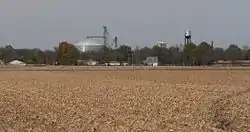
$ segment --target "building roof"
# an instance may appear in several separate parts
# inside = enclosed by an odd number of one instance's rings
[[[27,64],[23,62],[18,60],[14,60],[10,62],[7,64],[16,65],[20,65]]]
[[[158,63],[158,57],[147,57],[145,61],[147,62],[145,63]]]
[[[87,39],[87,40],[79,42],[80,43],[75,44],[75,45],[78,49],[79,50],[83,52],[84,52],[88,49],[85,48],[88,46],[103,46],[103,44],[101,44],[89,39]]]

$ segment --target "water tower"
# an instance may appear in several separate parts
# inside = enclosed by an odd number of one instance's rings
[[[185,34],[184,39],[184,43],[185,45],[188,44],[192,43],[191,38],[191,31],[186,31]]]

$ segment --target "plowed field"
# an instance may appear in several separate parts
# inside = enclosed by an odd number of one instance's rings
[[[219,130],[230,131],[234,130],[239,132],[250,131],[250,70],[165,70],[137,70],[133,71],[12,71],[0,72],[0,130],[15,131],[98,131],[105,131],[109,132],[114,131],[175,131],[179,132],[198,131],[215,131]]]

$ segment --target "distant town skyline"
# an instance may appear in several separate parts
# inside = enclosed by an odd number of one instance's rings
[[[215,46],[226,47],[230,44],[237,44],[241,46],[250,44],[250,29],[249,25],[250,21],[249,7],[250,1],[244,0],[237,1],[233,0],[190,0],[186,1],[182,0],[128,0],[124,1],[118,0],[53,0],[44,0],[40,1],[28,0],[1,0],[0,5],[0,47],[9,44],[16,48],[33,48],[50,49],[58,45],[59,42],[65,40],[74,43],[84,41],[86,36],[91,35],[102,35],[102,26],[107,26],[110,33],[114,36],[118,36],[118,39],[121,44],[127,44],[133,47],[137,45],[141,47],[147,46],[151,47],[159,40],[167,41],[170,45],[183,44],[185,31],[192,30],[192,41],[197,44],[204,40],[208,42],[214,41]]]

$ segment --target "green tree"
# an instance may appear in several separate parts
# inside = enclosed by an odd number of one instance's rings
[[[245,53],[243,57],[244,57],[245,60],[250,60],[250,49],[248,49]]]
[[[169,48],[170,56],[169,57],[171,61],[171,64],[176,65],[181,65],[182,63],[182,58],[180,48],[176,46],[176,47],[173,46]]]
[[[101,63],[106,63],[112,60],[113,59],[112,56],[112,50],[108,47],[104,46],[103,50],[102,51],[102,56]]]
[[[130,58],[130,53],[132,50],[130,46],[126,45],[122,45],[117,49],[118,53],[118,58],[120,62],[128,62],[129,56]]]
[[[43,52],[39,49],[33,49],[33,51],[31,53],[32,60],[34,64],[44,64],[45,62],[45,56]]]
[[[136,50],[135,55],[137,59],[137,62],[138,60],[141,65],[143,62],[143,60],[147,59],[145,58],[151,56],[152,50],[152,49],[148,47],[143,47],[145,48],[138,49]]]
[[[196,47],[197,46],[193,43],[189,43],[189,44],[184,45],[183,54],[183,60],[185,65],[193,65],[195,61],[195,57],[194,50]]]
[[[215,47],[217,48],[214,48],[214,60],[216,61],[220,60],[224,60],[224,49],[219,47]]]
[[[157,47],[159,46],[154,46],[152,49],[151,57],[152,56],[157,56],[160,64],[162,65],[171,64],[171,57],[170,59],[171,55],[171,54],[167,48]]]
[[[229,60],[233,62],[236,60],[243,59],[242,52],[242,50],[235,44],[231,44],[228,48],[227,50],[226,48],[225,55],[226,60]]]
[[[56,52],[51,50],[48,50],[44,51],[44,52],[46,63],[47,64],[54,64],[56,61],[56,56],[57,58],[56,53]]]
[[[214,59],[213,56],[213,49],[212,45],[210,45],[206,42],[202,42],[194,49],[193,50],[193,51],[195,59],[196,65],[206,65],[210,64],[213,59]]]
[[[19,59],[19,57],[15,49],[10,45],[6,45],[3,49],[2,47],[2,58],[5,63],[7,63],[13,60],[18,59]]]
[[[0,60],[3,60],[4,58],[4,53],[2,52],[0,52]]]
[[[242,47],[242,53],[243,59],[248,60],[250,56],[249,55],[249,47],[246,45]]]
[[[64,65],[72,65],[77,63],[77,61],[80,57],[80,52],[74,45],[69,43],[65,41],[64,41],[60,43],[59,42],[59,47],[55,49],[57,53],[57,59],[59,63],[59,64]]]

